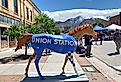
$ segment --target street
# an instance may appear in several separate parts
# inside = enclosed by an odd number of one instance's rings
[[[110,55],[111,53],[115,53],[116,52],[115,43],[112,41],[106,41],[102,43],[104,44],[102,45],[93,45],[93,50],[92,51],[94,56],[105,62],[107,64],[111,66],[112,66],[116,67],[117,65],[117,67],[120,66],[121,66],[121,52],[120,54],[116,54]],[[120,69],[121,71],[121,68]]]
[[[100,71],[101,69],[103,73],[109,77],[110,77],[115,80],[117,81],[115,82],[121,82],[121,54],[112,55],[108,55],[115,52],[116,51],[114,42],[112,41],[103,41],[103,45],[93,45],[92,47],[92,51],[93,57],[91,58],[87,58],[90,62],[94,64]]]

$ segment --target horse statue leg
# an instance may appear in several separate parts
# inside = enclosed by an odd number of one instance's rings
[[[69,59],[69,60],[73,66],[75,73],[78,75],[75,65],[73,57],[74,56],[70,53],[67,54],[69,55],[66,55],[63,67],[62,68],[62,73],[60,74],[64,74],[65,72],[65,67],[67,63],[68,59]]]
[[[72,53],[68,53],[68,58],[71,63],[73,66],[75,72],[79,77],[79,75],[76,69],[73,56]]]
[[[62,73],[60,74],[64,74],[65,72],[65,67],[67,63],[68,59],[68,55],[66,55],[63,67],[62,68]]]
[[[25,74],[27,78],[28,75],[28,72],[31,61],[35,58],[36,54],[34,52],[33,54],[29,59],[27,66],[25,70]]]
[[[43,50],[41,49],[42,50],[37,49],[35,50],[34,48],[36,55],[35,64],[38,74],[41,78],[42,80],[46,80],[45,79],[42,75],[40,71],[39,66],[38,64],[41,57],[44,49]]]

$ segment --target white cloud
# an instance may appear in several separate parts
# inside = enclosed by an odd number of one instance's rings
[[[89,17],[97,18],[101,18],[106,19],[107,16],[113,16],[119,14],[120,11],[121,13],[121,9],[113,9],[103,10],[89,9],[73,9],[71,10],[58,11],[52,12],[46,11],[42,11],[48,15],[48,16],[52,18],[56,21],[64,21],[70,18],[75,18],[73,17],[81,16],[85,18],[91,18]]]

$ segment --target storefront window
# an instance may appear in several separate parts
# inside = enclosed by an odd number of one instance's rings
[[[18,20],[13,19],[2,15],[0,15],[0,22],[3,22],[9,24],[20,24],[20,21]]]
[[[6,8],[8,8],[8,0],[2,0],[2,6]]]
[[[14,12],[17,13],[18,13],[17,1],[18,0],[14,0]]]
[[[28,7],[26,7],[26,11],[27,19],[29,19],[29,12]]]
[[[32,11],[30,9],[30,12],[31,16],[30,14],[31,21],[31,23],[33,19],[32,18]]]
[[[5,29],[6,31],[6,28],[1,28],[1,48],[7,48],[8,46],[7,35],[4,35],[3,33]]]

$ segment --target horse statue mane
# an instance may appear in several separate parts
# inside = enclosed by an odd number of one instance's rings
[[[69,35],[73,35],[77,33],[78,31],[88,28],[86,27],[91,27],[93,25],[89,24],[84,24],[86,25],[82,25],[77,27],[73,29],[68,32]]]
[[[97,32],[94,32],[93,27],[93,25],[91,24],[84,24],[86,25],[82,25],[75,28],[69,31],[68,34],[75,37],[76,37],[79,41],[81,37],[86,34],[89,35],[93,36],[95,39],[97,36]]]

